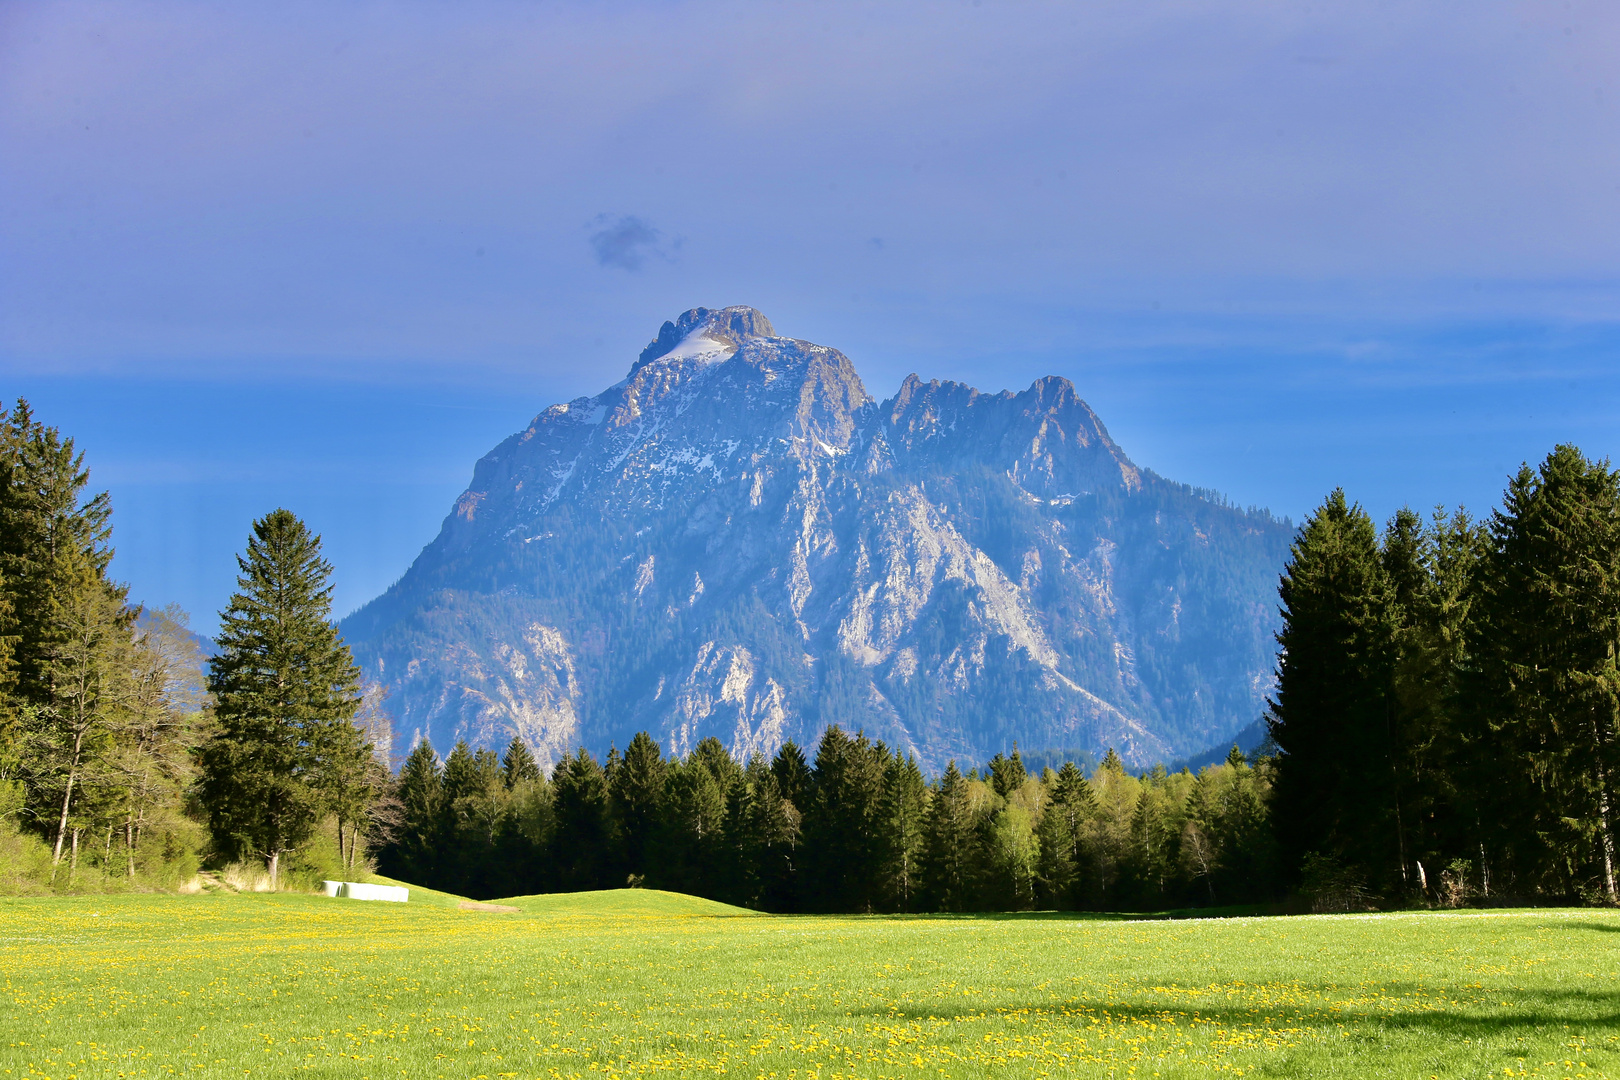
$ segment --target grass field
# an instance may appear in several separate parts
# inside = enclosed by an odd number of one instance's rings
[[[670,1075],[802,1078],[982,1076],[1620,1076],[1620,915],[1587,911],[1532,911],[1138,922],[1074,917],[769,917],[673,894],[621,891],[501,900],[517,914],[459,911],[450,896],[399,905],[290,895],[135,896],[0,901],[0,1077],[284,1076],[505,1078]]]

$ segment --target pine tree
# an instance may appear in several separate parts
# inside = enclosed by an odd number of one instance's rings
[[[808,900],[818,911],[876,911],[881,903],[884,841],[879,829],[889,752],[882,743],[874,743],[862,732],[852,738],[835,724],[826,729],[818,746],[803,823],[805,880],[810,889]]]
[[[1473,578],[1486,546],[1485,533],[1460,510],[1448,515],[1438,507],[1420,533],[1415,515],[1403,510],[1386,528],[1383,559],[1395,592],[1398,621],[1393,711],[1395,796],[1410,866],[1417,880],[1405,883],[1421,892],[1431,871],[1455,856],[1470,819],[1459,784],[1460,744],[1455,719],[1459,673],[1464,661],[1464,631],[1474,591]]]
[[[541,780],[540,768],[522,739],[513,738],[502,760],[502,776],[504,785],[509,791],[522,784]]]
[[[748,885],[745,891],[748,905],[776,912],[794,911],[795,860],[799,838],[800,818],[794,805],[782,796],[775,773],[757,753],[751,760],[745,774],[748,810],[739,852],[747,864],[742,875]]]
[[[1298,868],[1310,852],[1336,859],[1384,887],[1397,886],[1406,870],[1403,824],[1397,816],[1392,756],[1397,620],[1394,591],[1380,555],[1377,535],[1368,516],[1336,489],[1306,524],[1295,542],[1279,590],[1283,602],[1277,689],[1272,706],[1271,735],[1282,752],[1278,767],[1276,821],[1287,867]]]
[[[917,910],[928,809],[928,790],[926,782],[914,757],[896,754],[886,767],[884,795],[881,814],[884,854],[882,902],[887,910],[906,912]]]
[[[1611,904],[1617,899],[1613,779],[1616,768],[1616,718],[1620,711],[1620,683],[1615,644],[1620,638],[1620,478],[1604,464],[1588,462],[1573,446],[1557,446],[1536,473],[1521,467],[1490,525],[1491,550],[1480,568],[1480,592],[1471,626],[1463,695],[1480,845],[1490,856],[1479,869],[1481,887],[1489,890],[1493,861],[1502,875],[1516,878],[1518,890],[1572,895],[1592,878]]]
[[[644,730],[633,737],[612,780],[612,801],[619,832],[624,870],[627,878],[644,879],[649,872],[652,843],[659,828],[659,814],[664,801],[666,783],[669,770],[658,743]]]
[[[975,846],[975,819],[966,780],[951,760],[930,799],[924,848],[923,881],[926,905],[934,911],[964,911],[972,905],[976,884],[974,872]]]
[[[1115,750],[1111,747],[1090,780],[1090,786],[1095,802],[1095,810],[1084,819],[1081,847],[1089,857],[1081,878],[1086,887],[1085,895],[1087,906],[1104,907],[1118,904],[1117,890],[1122,871],[1130,860],[1130,829],[1141,784],[1125,771],[1123,762]]]
[[[704,740],[684,762],[671,763],[665,785],[655,873],[659,886],[701,895],[713,895],[719,882],[725,844],[725,828],[732,786],[732,769],[736,768],[722,748],[715,754],[718,740]]]
[[[802,749],[789,739],[780,747],[772,762],[772,770],[782,797],[790,801],[802,815],[808,804],[808,795],[811,783],[810,769]]]
[[[1078,906],[1080,898],[1080,879],[1084,858],[1081,846],[1085,821],[1096,813],[1096,799],[1083,774],[1071,761],[1054,774],[1048,772],[1049,801],[1039,827],[1040,856],[1039,875],[1042,897],[1052,908],[1067,909]]]
[[[106,583],[106,572],[112,558],[109,496],[104,492],[87,496],[89,473],[72,439],[37,421],[26,401],[20,400],[9,414],[0,409],[0,578],[5,584],[10,617],[4,635],[12,640],[15,690],[24,704],[44,705],[52,699],[52,657],[70,634],[68,609],[91,581]]]
[[[500,883],[492,890],[492,895],[525,895],[546,891],[553,884],[544,858],[555,834],[551,786],[537,770],[531,778],[519,776],[508,793],[509,803],[498,844],[499,873],[491,875],[491,880]]]
[[[449,891],[465,894],[471,891],[471,879],[477,868],[477,861],[484,853],[479,848],[476,828],[469,820],[472,804],[484,787],[477,760],[471,747],[464,739],[458,739],[445,761],[441,778],[442,797],[439,806],[439,818],[435,828],[438,845],[435,861],[443,887]]]
[[[567,892],[602,888],[609,884],[606,878],[612,844],[609,798],[606,776],[600,764],[581,747],[573,757],[564,757],[556,766],[551,782],[555,830],[552,849],[552,859],[560,887]]]
[[[441,766],[433,747],[424,739],[414,747],[402,766],[396,786],[401,808],[401,819],[396,834],[382,855],[389,874],[430,887],[443,883],[439,870],[439,832],[442,820],[443,787]]]
[[[54,833],[54,865],[60,864],[65,844],[71,835],[76,862],[77,838],[85,824],[70,825],[75,800],[85,795],[85,772],[105,766],[126,673],[115,669],[128,654],[133,613],[124,606],[124,591],[106,580],[110,558],[110,504],[106,493],[87,495],[89,473],[72,440],[36,420],[25,400],[8,413],[0,409],[0,587],[0,726],[8,751],[0,769],[25,782],[27,811]]]
[[[999,753],[990,761],[986,771],[994,789],[1001,797],[1006,798],[1024,785],[1028,775],[1025,766],[1015,746],[1010,757],[1005,757]]]
[[[255,522],[245,557],[239,557],[238,589],[221,615],[219,650],[211,664],[209,687],[216,700],[217,731],[201,753],[201,795],[217,845],[224,852],[264,857],[273,888],[278,884],[281,858],[309,838],[322,813],[322,751],[331,745],[334,728],[349,726],[360,704],[359,672],[330,619],[332,567],[320,556],[320,540],[291,512],[280,508]]]

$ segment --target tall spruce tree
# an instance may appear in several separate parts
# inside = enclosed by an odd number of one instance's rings
[[[922,866],[928,810],[928,787],[914,756],[896,754],[887,764],[881,817],[884,852],[882,899],[887,910],[906,912],[917,910],[922,881]]]
[[[552,847],[554,870],[559,886],[566,891],[592,890],[622,883],[609,881],[607,874],[611,866],[612,826],[607,778],[601,764],[581,747],[573,756],[563,758],[555,767],[551,781],[555,832]]]
[[[38,421],[27,402],[21,399],[9,413],[0,410],[0,568],[11,612],[5,635],[13,640],[17,692],[23,702],[37,705],[49,702],[52,692],[52,656],[69,635],[67,610],[92,581],[107,589],[106,572],[112,558],[109,496],[105,493],[87,494],[89,472],[72,439]]]
[[[514,737],[502,759],[502,777],[505,788],[511,790],[525,783],[538,782],[542,777],[541,770],[525,743],[520,739]]]
[[[863,732],[851,737],[837,725],[828,726],[818,746],[803,827],[807,899],[816,911],[876,911],[882,905],[883,890],[884,839],[879,828],[885,793],[885,777],[890,755],[884,744],[872,742]]]
[[[1309,853],[1336,860],[1382,889],[1399,888],[1405,869],[1404,835],[1397,814],[1391,764],[1397,624],[1394,591],[1380,554],[1377,532],[1367,514],[1336,489],[1306,523],[1294,544],[1281,583],[1282,614],[1277,689],[1271,705],[1270,732],[1279,749],[1275,819],[1286,868],[1297,869]]]
[[[1611,904],[1617,900],[1613,777],[1617,771],[1616,722],[1620,709],[1620,680],[1616,652],[1620,639],[1620,477],[1603,463],[1589,462],[1574,446],[1560,445],[1535,472],[1521,467],[1490,525],[1491,549],[1480,569],[1480,591],[1471,625],[1462,696],[1481,851],[1480,886],[1489,891],[1493,875],[1519,892],[1573,895],[1592,881]]]
[[[741,782],[741,771],[716,738],[703,739],[684,762],[672,762],[665,785],[654,878],[664,887],[704,895],[712,895],[723,876],[721,872],[726,853],[726,825],[734,787]]]
[[[383,852],[384,864],[394,876],[431,887],[442,883],[439,867],[439,838],[443,814],[442,805],[444,797],[441,766],[433,747],[424,739],[414,747],[402,766],[396,784],[401,820],[391,843]]]
[[[626,879],[645,879],[649,872],[653,841],[660,827],[659,815],[664,802],[669,767],[657,742],[644,730],[633,737],[612,779],[611,790],[613,810],[617,821]]]
[[[793,803],[801,815],[808,806],[808,799],[811,782],[811,775],[809,765],[802,749],[790,740],[784,742],[773,759],[771,767],[776,778],[781,796]]]
[[[321,786],[336,728],[351,725],[361,700],[358,670],[330,618],[332,567],[320,554],[320,540],[289,510],[278,509],[255,522],[245,555],[238,558],[238,589],[222,613],[217,653],[210,665],[209,686],[216,700],[217,730],[201,753],[201,796],[217,846],[226,853],[264,857],[273,888],[278,884],[282,857],[308,839],[325,809]]]
[[[1080,878],[1083,868],[1082,838],[1085,821],[1096,812],[1096,799],[1087,780],[1073,762],[1065,762],[1061,770],[1046,775],[1049,799],[1037,833],[1040,847],[1039,884],[1042,898],[1051,908],[1066,909],[1077,907],[1080,900]]]
[[[923,886],[926,905],[934,911],[965,911],[973,905],[976,882],[976,857],[975,817],[966,779],[951,760],[931,795],[924,843]]]
[[[60,862],[67,837],[76,838],[84,823],[70,826],[75,800],[84,794],[85,771],[105,765],[125,674],[117,669],[130,652],[132,612],[126,608],[124,591],[106,579],[112,553],[109,499],[106,493],[88,494],[89,472],[73,441],[37,420],[25,400],[8,412],[0,411],[0,618],[0,734],[7,735],[0,768],[25,784],[27,811],[54,839],[54,864]]]

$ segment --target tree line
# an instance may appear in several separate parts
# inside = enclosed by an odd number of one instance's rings
[[[176,887],[199,869],[261,866],[268,886],[363,873],[369,865],[419,884],[479,897],[644,884],[775,911],[938,911],[1047,908],[1139,908],[1250,903],[1299,894],[1328,907],[1559,899],[1617,903],[1614,778],[1620,767],[1620,473],[1566,445],[1512,477],[1500,508],[1480,523],[1462,513],[1399,511],[1383,528],[1336,490],[1299,530],[1280,581],[1281,632],[1267,747],[1198,771],[1130,773],[1113,751],[1089,773],[1072,762],[1031,774],[1017,750],[964,772],[953,762],[931,779],[913,758],[832,723],[810,753],[793,744],[739,763],[714,738],[672,758],[645,732],[600,760],[582,748],[543,771],[521,740],[500,755],[459,744],[443,759],[423,741],[391,772],[391,735],[381,691],[365,685],[331,618],[330,570],[315,534],[287,509],[255,521],[209,658],[178,609],[141,610],[111,578],[111,509],[106,493],[91,493],[82,453],[22,403],[0,413],[0,888]]]
[[[1437,510],[1428,521],[1405,509],[1379,531],[1364,510],[1336,490],[1302,527],[1281,582],[1283,624],[1270,729],[1277,748],[1273,822],[1286,886],[1335,892],[1355,902],[1586,900],[1616,903],[1615,827],[1616,721],[1620,709],[1620,473],[1561,444],[1535,469],[1522,466],[1507,487],[1502,505],[1483,522]]]
[[[772,757],[736,762],[716,738],[705,739],[684,759],[666,756],[645,731],[601,761],[582,749],[558,762],[547,777],[522,742],[514,739],[503,755],[458,743],[443,763],[425,740],[411,751],[397,777],[398,824],[377,858],[385,873],[463,895],[498,896],[645,885],[772,911],[849,912],[1150,908],[1264,900],[1276,876],[1267,816],[1272,765],[1253,764],[1235,749],[1227,761],[1199,772],[1131,774],[1112,750],[1089,777],[1073,763],[1030,776],[1017,749],[963,775],[954,762],[930,781],[912,758],[834,724],[823,732],[812,759],[790,741]]]

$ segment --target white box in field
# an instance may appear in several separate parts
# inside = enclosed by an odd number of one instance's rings
[[[326,896],[366,900],[376,900],[396,902],[408,902],[408,888],[364,883],[345,882],[326,880],[323,884]]]

